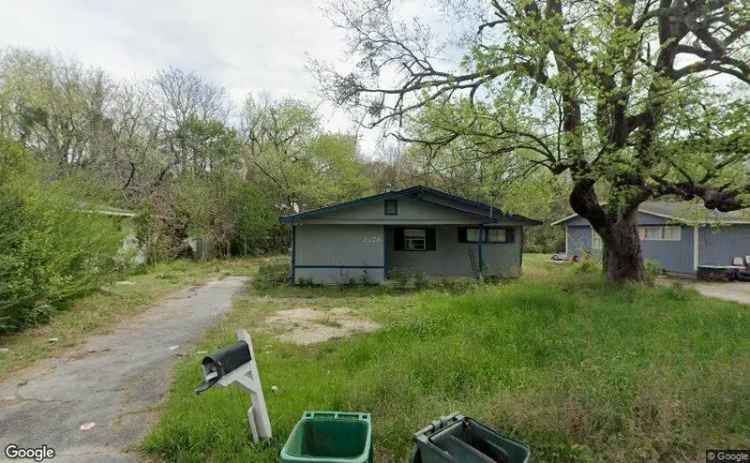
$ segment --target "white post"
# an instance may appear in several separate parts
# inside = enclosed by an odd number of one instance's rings
[[[251,359],[248,363],[243,365],[222,378],[218,382],[219,385],[226,387],[234,383],[238,384],[248,391],[251,395],[252,404],[247,413],[250,427],[250,431],[253,441],[257,443],[262,440],[269,440],[272,436],[272,430],[260,379],[251,338],[249,334],[244,330],[238,330],[237,333],[238,340],[243,341],[247,343]]]
[[[701,262],[700,261],[699,254],[700,250],[699,241],[700,238],[699,225],[695,225],[693,228],[693,268],[696,273]]]
[[[254,380],[255,386],[251,392],[253,404],[247,412],[253,416],[253,422],[255,425],[258,438],[262,440],[272,439],[272,432],[270,420],[268,413],[265,400],[252,342],[249,334],[244,330],[237,330],[237,338],[246,342],[250,351],[251,359],[249,364],[250,372],[250,378]]]
[[[254,408],[252,404],[247,411],[247,417],[249,424],[251,437],[254,443],[258,443],[260,440],[257,427],[253,413]]]

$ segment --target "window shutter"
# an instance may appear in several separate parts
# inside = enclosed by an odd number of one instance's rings
[[[513,243],[515,239],[515,229],[513,228],[506,228],[506,242],[509,243]]]
[[[430,228],[426,229],[426,250],[428,251],[432,251],[436,250],[436,230],[433,228]]]
[[[395,228],[393,229],[394,237],[394,250],[398,251],[403,250],[404,250],[404,229],[402,228]]]
[[[458,242],[461,243],[466,243],[467,241],[467,229],[464,227],[459,227],[458,230]]]

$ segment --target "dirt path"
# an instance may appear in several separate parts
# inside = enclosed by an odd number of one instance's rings
[[[129,462],[138,460],[138,453],[126,449],[144,437],[155,418],[154,408],[167,392],[172,368],[179,354],[194,342],[230,308],[232,299],[244,286],[246,278],[231,277],[181,291],[137,316],[122,322],[109,334],[94,336],[74,352],[59,358],[44,360],[30,369],[11,375],[0,382],[0,461],[7,461],[3,450],[10,442],[24,448],[40,447],[44,444],[56,450],[55,462]],[[96,424],[89,430],[81,430],[81,426],[92,423]]]

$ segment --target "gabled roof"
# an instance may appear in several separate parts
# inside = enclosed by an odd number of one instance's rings
[[[319,217],[334,211],[356,207],[367,203],[389,199],[396,199],[406,197],[410,197],[440,206],[447,207],[465,213],[486,219],[487,223],[498,222],[505,220],[515,221],[525,225],[537,225],[541,222],[518,215],[508,214],[497,208],[481,202],[471,200],[454,195],[429,187],[419,185],[400,190],[387,192],[300,213],[281,217],[280,222],[286,224],[292,223],[302,220]]]
[[[673,201],[648,201],[641,204],[638,210],[641,213],[667,219],[674,222],[679,222],[689,224],[719,224],[723,223],[730,224],[750,224],[750,209],[741,210],[730,212],[721,212],[717,210],[710,210],[705,208],[702,204],[691,202],[681,201],[677,202]],[[551,225],[558,225],[578,217],[578,214],[572,214],[563,218],[551,223]]]

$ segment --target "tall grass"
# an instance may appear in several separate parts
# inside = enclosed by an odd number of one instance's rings
[[[184,360],[178,368],[174,388],[159,425],[143,445],[146,451],[167,461],[275,461],[284,440],[304,410],[323,409],[367,411],[373,413],[377,461],[405,461],[412,446],[412,433],[439,416],[458,410],[530,444],[536,461],[570,462],[698,461],[709,447],[750,447],[750,338],[750,307],[706,299],[690,291],[673,288],[608,287],[595,275],[556,269],[557,273],[474,290],[460,296],[432,291],[409,295],[349,296],[338,290],[310,289],[306,298],[268,297],[252,293],[238,303],[231,318],[212,334],[202,349],[213,348],[230,341],[233,327],[249,327],[255,339],[265,390],[278,385],[279,393],[266,393],[276,436],[272,444],[255,448],[249,443],[245,413],[249,399],[237,390],[215,390],[196,398],[190,391],[200,380],[198,356]],[[298,304],[326,308],[347,305],[385,324],[382,331],[304,348],[279,343],[257,327],[266,313]]]

